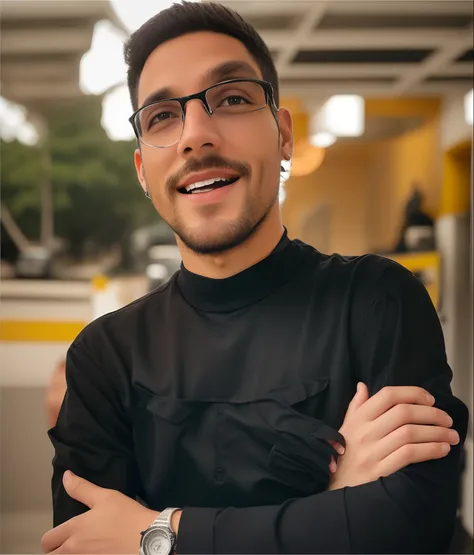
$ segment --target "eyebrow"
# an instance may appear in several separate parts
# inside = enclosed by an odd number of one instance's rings
[[[206,73],[204,81],[214,84],[227,79],[239,77],[249,77],[257,79],[260,78],[255,70],[251,65],[244,61],[239,61],[231,61],[225,62],[207,71]]]
[[[258,79],[260,78],[256,71],[251,65],[244,61],[236,61],[228,61],[212,68],[206,72],[203,81],[211,84],[211,86],[225,80],[240,77],[244,78],[246,77]],[[164,87],[154,92],[147,96],[141,107],[145,106],[152,103],[172,98],[175,98],[172,89],[168,87]]]

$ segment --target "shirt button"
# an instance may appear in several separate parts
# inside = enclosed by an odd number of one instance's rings
[[[226,474],[226,473],[225,469],[221,467],[217,467],[215,470],[214,475],[215,480],[219,482],[223,482],[225,478]]]

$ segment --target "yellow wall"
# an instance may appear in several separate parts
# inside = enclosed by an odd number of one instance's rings
[[[312,243],[316,248],[320,246],[301,234],[301,223],[319,205],[327,205],[330,213],[330,226],[329,247],[331,251],[345,253],[364,253],[366,245],[367,176],[371,161],[370,148],[363,144],[341,145],[336,144],[328,150],[324,162],[316,172],[307,176],[290,178],[286,186],[287,197],[282,210],[283,220],[291,237],[300,237],[304,240]]]
[[[402,221],[404,206],[415,181],[425,195],[425,209],[434,217],[438,215],[441,201],[441,150],[439,138],[439,102],[435,100],[381,100],[366,101],[366,116],[422,116],[426,119],[420,127],[393,139],[376,142],[337,143],[328,149],[321,167],[314,173],[304,177],[292,178],[286,184],[287,196],[283,209],[283,220],[291,236],[301,236],[301,224],[307,214],[317,206],[326,204],[330,212],[330,251],[345,254],[358,254],[369,251],[389,251],[395,246]],[[311,242],[307,237],[301,238]]]
[[[441,150],[439,138],[439,118],[435,116],[428,119],[418,128],[394,139],[373,144],[372,170],[369,185],[370,208],[368,218],[369,250],[382,246],[388,248],[396,244],[402,222],[405,204],[411,192],[413,184],[416,183],[424,195],[424,209],[434,218],[438,216],[441,198]]]
[[[470,204],[471,170],[472,144],[470,140],[460,144],[446,152],[443,157],[443,183],[441,205],[441,215],[452,214],[460,214],[468,211]]]

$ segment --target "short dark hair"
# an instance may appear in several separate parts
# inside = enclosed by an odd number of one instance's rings
[[[151,53],[160,45],[170,40],[192,32],[209,31],[228,35],[235,38],[244,44],[257,63],[264,79],[273,85],[275,103],[279,107],[279,89],[277,72],[268,47],[252,25],[247,22],[236,12],[220,4],[212,2],[199,3],[183,1],[182,3],[176,3],[151,18],[132,34],[124,48],[125,61],[128,67],[127,79],[133,110],[138,110],[138,85],[141,73],[146,62]]]

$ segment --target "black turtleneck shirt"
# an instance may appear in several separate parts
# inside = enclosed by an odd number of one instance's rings
[[[331,449],[327,439],[343,441],[338,432],[358,381],[366,382],[371,396],[387,385],[419,385],[436,397],[436,405],[451,414],[463,440],[468,422],[466,407],[450,393],[451,371],[447,363],[442,333],[436,313],[422,284],[410,273],[392,261],[372,255],[348,258],[324,255],[302,242],[289,240],[285,233],[275,250],[265,260],[230,278],[218,280],[195,275],[182,267],[166,285],[123,308],[94,321],[83,330],[69,349],[67,360],[67,392],[56,426],[48,432],[55,448],[53,481],[54,521],[55,526],[85,511],[86,507],[67,496],[60,479],[67,468],[97,485],[120,491],[158,511],[170,506],[183,508],[177,547],[179,553],[414,553],[443,551],[449,543],[456,514],[461,445],[455,446],[445,458],[409,466],[385,478],[356,487],[327,492]]]

